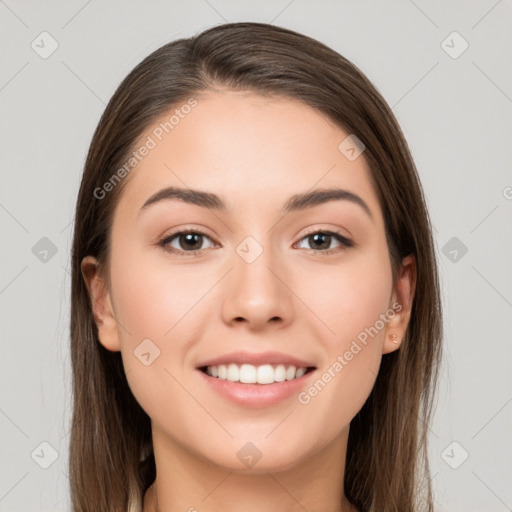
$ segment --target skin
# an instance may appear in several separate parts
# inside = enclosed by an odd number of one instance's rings
[[[413,257],[405,258],[397,280],[393,282],[382,214],[364,155],[351,162],[337,148],[348,134],[321,113],[294,99],[264,97],[255,93],[221,90],[195,95],[199,104],[140,162],[127,178],[128,182],[115,211],[111,237],[110,286],[104,281],[94,258],[83,258],[82,272],[90,293],[101,344],[110,351],[120,351],[131,390],[151,419],[157,474],[156,482],[145,495],[144,512],[163,511],[333,511],[354,511],[342,491],[349,423],[363,405],[374,384],[382,354],[398,349],[408,324],[414,294],[415,270]],[[241,349],[256,353],[274,349],[315,363],[318,376],[348,350],[356,336],[392,307],[396,300],[402,308],[307,406],[299,403],[296,395],[273,406],[256,409],[235,405],[211,389],[195,368],[201,361]],[[331,186],[346,189],[361,197],[371,210],[372,218],[358,204],[345,200],[335,200],[282,216],[281,208],[291,195]],[[152,194],[170,185],[215,193],[228,204],[228,212],[217,212],[176,200],[164,200],[140,212],[141,207]],[[167,252],[157,242],[181,228],[206,232],[194,257],[176,236],[171,246],[182,254]],[[333,238],[318,250],[307,234],[333,230],[352,240],[356,246],[345,248]],[[241,258],[235,248],[248,236],[253,236],[264,250],[252,264]],[[132,352],[147,337],[159,348],[161,355],[146,367]],[[236,454],[247,442],[252,442],[263,455],[253,467],[245,467]],[[160,121],[140,136],[142,142]]]

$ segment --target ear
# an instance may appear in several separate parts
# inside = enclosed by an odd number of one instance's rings
[[[397,281],[394,286],[391,299],[390,310],[394,311],[394,316],[389,315],[389,320],[387,324],[385,338],[383,344],[383,354],[389,353],[399,348],[405,334],[410,319],[416,284],[416,263],[412,254],[403,259],[401,267]]]
[[[97,326],[99,339],[100,343],[109,351],[120,351],[120,340],[109,291],[103,278],[100,273],[100,268],[97,259],[91,256],[86,256],[81,263],[81,269],[82,275],[88,290],[95,322]]]

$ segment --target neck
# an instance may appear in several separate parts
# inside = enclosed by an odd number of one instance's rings
[[[157,474],[154,484],[149,488],[145,495],[143,512],[173,512],[177,511],[200,512],[218,511],[231,512],[242,510],[246,512],[254,512],[264,510],[270,512],[304,512],[304,510],[314,510],[320,512],[358,512],[345,497],[343,490],[343,482],[348,429],[321,451],[284,469],[261,466],[258,472],[253,469],[244,471],[221,467],[192,453],[183,446],[166,438],[162,432],[153,428],[153,442]]]

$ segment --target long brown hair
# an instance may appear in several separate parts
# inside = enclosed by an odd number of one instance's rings
[[[442,322],[438,273],[430,222],[420,181],[406,141],[396,119],[380,93],[354,64],[322,43],[293,31],[266,24],[245,22],[219,25],[190,38],[177,40],[159,48],[138,64],[120,84],[102,115],[90,145],[76,207],[72,255],[71,354],[73,377],[73,408],[69,462],[72,509],[76,512],[141,511],[144,493],[154,480],[156,472],[152,449],[150,420],[130,391],[119,352],[110,352],[100,344],[88,293],[81,272],[81,260],[87,255],[96,256],[108,279],[109,240],[114,210],[127,179],[99,200],[96,193],[125,163],[139,136],[158,118],[196,93],[220,87],[295,98],[327,115],[333,122],[362,141],[383,214],[394,277],[398,275],[402,258],[412,253],[416,261],[417,281],[410,322],[399,350],[383,355],[380,371],[368,400],[350,424],[344,483],[346,496],[361,512],[434,510],[427,456],[427,431],[431,415],[441,353]]]

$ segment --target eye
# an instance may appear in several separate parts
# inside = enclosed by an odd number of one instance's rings
[[[354,246],[353,242],[347,238],[333,231],[317,231],[307,235],[300,240],[306,240],[310,245],[313,251],[322,253],[323,254],[328,254],[340,252]],[[332,249],[330,247],[333,240],[339,244],[337,248]]]
[[[197,256],[199,252],[205,248],[203,244],[206,239],[212,241],[212,239],[203,232],[195,230],[182,230],[165,237],[157,243],[168,252],[183,256],[188,254],[190,256]],[[309,234],[301,239],[299,243],[305,240],[309,242],[310,250],[321,253],[323,255],[340,252],[354,246],[353,242],[347,238],[333,231],[316,231]],[[331,249],[332,241],[338,242],[338,246]],[[213,241],[212,246],[216,245]]]
[[[202,232],[193,230],[182,230],[168,236],[159,241],[158,245],[164,248],[166,251],[180,255],[186,255],[183,253],[190,253],[191,256],[195,256],[197,252],[202,250],[205,239],[212,240],[209,236]]]

